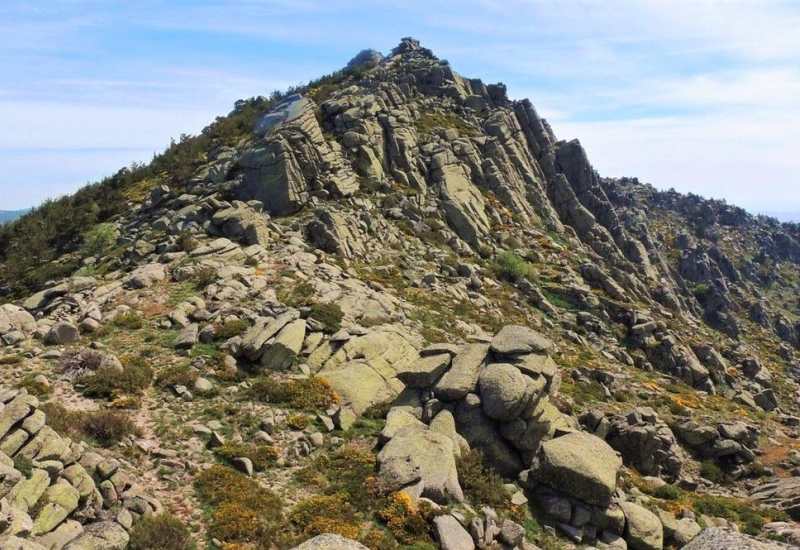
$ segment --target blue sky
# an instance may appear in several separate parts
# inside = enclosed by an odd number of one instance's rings
[[[110,0],[6,0],[0,3],[0,209],[23,208],[71,191],[135,161],[146,161],[182,133],[197,133],[217,116],[228,113],[236,99],[269,93],[340,68],[359,50],[370,47],[387,53],[404,36],[414,36],[466,76],[505,82],[513,98],[529,97],[561,139],[580,138],[597,170],[608,176],[632,175],[657,186],[724,199],[753,211],[800,212],[800,26],[800,2],[758,1],[603,1],[471,0],[449,1],[187,0],[126,2]]]

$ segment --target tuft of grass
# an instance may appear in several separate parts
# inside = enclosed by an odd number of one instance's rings
[[[314,303],[311,307],[308,317],[318,321],[324,326],[323,330],[325,333],[332,334],[340,330],[342,321],[344,314],[339,305],[331,303]]]
[[[511,250],[506,250],[501,252],[495,257],[494,264],[499,276],[512,282],[518,282],[524,279],[534,280],[536,276],[535,270],[528,262]]]
[[[168,513],[165,512],[157,516],[145,516],[135,523],[130,534],[129,550],[190,550],[194,545],[188,529],[184,522]]]
[[[459,480],[465,494],[475,506],[490,506],[499,511],[510,508],[510,498],[505,489],[502,478],[492,469],[486,465],[485,457],[481,451],[474,449],[462,453],[456,462]]]
[[[177,385],[183,385],[191,388],[199,377],[198,372],[194,369],[187,365],[170,366],[163,370],[156,376],[155,381],[156,386],[162,389],[170,389]]]
[[[272,446],[265,445],[243,444],[227,444],[215,449],[214,452],[226,459],[231,460],[237,458],[246,458],[251,459],[254,469],[259,471],[264,470],[275,463],[279,456],[278,449]]]
[[[17,364],[21,363],[24,359],[21,355],[12,354],[14,355],[6,355],[0,358],[0,365],[10,365]]]
[[[143,317],[137,313],[132,312],[117,315],[113,320],[112,324],[117,327],[132,330],[137,330],[142,329],[145,325],[145,321]]]
[[[194,238],[193,234],[189,231],[183,230],[178,236],[176,243],[177,248],[181,251],[186,252],[190,252],[198,247],[198,241]]]
[[[242,335],[249,327],[249,322],[242,320],[231,320],[221,324],[214,325],[214,340],[219,341],[225,341],[231,338]]]
[[[32,460],[24,456],[19,455],[13,458],[14,468],[20,472],[25,478],[30,478],[31,474],[33,470],[33,464]]]
[[[196,290],[201,291],[217,281],[217,275],[216,270],[212,267],[204,267],[193,274],[190,280]]]

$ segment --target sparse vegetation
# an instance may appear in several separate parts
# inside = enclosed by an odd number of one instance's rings
[[[153,371],[147,360],[141,357],[127,356],[120,357],[121,369],[118,365],[110,364],[101,365],[97,370],[77,378],[76,383],[84,386],[83,393],[88,396],[107,398],[114,398],[123,395],[135,396],[141,394],[150,384],[153,378]]]
[[[115,410],[81,411],[70,411],[61,405],[53,402],[42,404],[41,409],[47,416],[49,427],[61,434],[76,440],[87,439],[105,447],[110,447],[126,437],[140,434],[139,429],[127,413]]]
[[[135,523],[130,533],[129,550],[189,550],[194,547],[190,533],[184,522],[166,512],[156,516],[145,516]]]
[[[518,282],[529,277],[532,273],[531,266],[522,258],[514,252],[509,250],[505,250],[496,256],[495,261],[496,268],[500,276],[512,282]]]
[[[296,408],[305,409],[322,409],[338,402],[338,395],[333,391],[330,382],[321,377],[313,377],[308,379],[278,381],[273,378],[259,378],[254,381],[249,391],[252,398],[265,403],[284,403]]]
[[[451,112],[425,112],[420,115],[416,122],[416,128],[418,133],[427,138],[437,130],[457,130],[461,136],[468,137],[475,137],[480,135],[480,131],[476,128],[468,123],[461,117]]]
[[[771,508],[758,508],[751,502],[741,499],[717,496],[703,495],[691,499],[692,506],[697,513],[705,514],[711,517],[719,517],[736,523],[746,534],[755,535],[759,534],[764,524],[770,521],[787,521],[788,517],[785,512]]]
[[[210,535],[224,542],[252,542],[268,547],[273,539],[278,523],[282,518],[282,503],[279,497],[247,476],[225,466],[216,465],[199,473],[195,480],[195,487],[200,501],[213,508],[208,529]]]
[[[199,377],[197,370],[187,365],[170,366],[158,373],[155,380],[155,384],[162,389],[171,389],[177,385],[182,385],[188,387],[192,387]]]
[[[114,319],[112,324],[116,327],[131,330],[139,330],[145,326],[145,321],[142,316],[134,312],[117,315]]]
[[[490,506],[500,510],[510,507],[510,498],[504,487],[502,478],[493,470],[486,466],[484,454],[478,450],[469,450],[462,453],[457,460],[457,468],[460,482],[465,494],[470,500],[474,506]]]
[[[329,303],[315,303],[311,308],[308,317],[321,323],[324,328],[324,332],[331,334],[335,333],[341,328],[341,324],[344,314],[341,309],[337,304]]]
[[[214,450],[215,453],[229,460],[236,458],[246,458],[250,459],[255,470],[259,471],[264,470],[274,464],[279,456],[278,449],[272,446],[266,445],[242,444],[227,444]]]

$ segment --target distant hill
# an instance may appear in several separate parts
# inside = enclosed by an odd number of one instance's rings
[[[764,212],[764,216],[765,215],[775,218],[782,222],[800,222],[800,212]]]
[[[15,220],[30,211],[30,209],[25,209],[21,210],[12,210],[14,211],[6,210],[0,210],[0,223],[4,223]]]

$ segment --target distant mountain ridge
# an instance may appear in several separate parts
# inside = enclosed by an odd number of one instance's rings
[[[778,219],[781,222],[787,223],[792,222],[800,222],[800,212],[763,212],[764,215]]]
[[[4,223],[15,220],[19,218],[30,211],[32,209],[24,209],[20,210],[0,210],[0,223]]]

